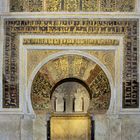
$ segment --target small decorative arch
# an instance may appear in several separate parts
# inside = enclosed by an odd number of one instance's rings
[[[52,110],[54,110],[54,113],[58,114],[61,113],[66,113],[64,114],[71,113],[75,114],[80,113],[86,113],[88,112],[88,108],[90,103],[90,101],[92,98],[92,93],[90,89],[86,84],[85,82],[80,80],[81,79],[71,78],[67,78],[58,82],[53,88],[51,92],[51,98]]]
[[[52,98],[52,95],[54,91],[57,87],[63,83],[68,82],[75,82],[79,83],[85,87],[89,94],[90,99],[92,99],[92,93],[90,89],[86,83],[80,79],[74,78],[75,77],[72,77],[68,78],[61,80],[57,83],[56,83],[52,89],[50,94],[50,98]]]
[[[55,58],[51,59],[45,63],[45,61],[41,64],[37,65],[40,66],[35,70],[39,69],[37,70],[39,71],[33,72],[35,76],[32,77],[32,84],[31,82],[29,86],[31,93],[31,99],[34,111],[35,110],[42,110],[46,112],[50,109],[50,103],[51,91],[53,91],[53,86],[54,88],[55,84],[64,79],[69,78],[75,78],[80,79],[86,83],[90,89],[92,93],[96,93],[92,95],[92,97],[90,107],[90,112],[93,113],[105,113],[109,108],[111,96],[111,91],[113,91],[112,87],[113,81],[110,74],[109,73],[106,69],[97,59],[93,60],[93,56],[88,57],[88,55],[84,53],[82,53],[83,55],[79,54],[79,50],[78,52],[63,52],[63,54],[55,55]],[[109,80],[107,75],[110,75]],[[35,89],[41,89],[37,91]],[[105,73],[104,71],[103,69],[105,69]],[[104,103],[103,105],[103,101],[105,101]],[[107,94],[104,93],[107,92]]]

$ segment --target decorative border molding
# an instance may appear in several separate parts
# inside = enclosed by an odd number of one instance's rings
[[[108,2],[109,1],[101,0],[87,0],[89,1],[83,0],[70,0],[72,1],[66,0],[35,0],[37,1],[32,0],[28,1],[30,0],[10,0],[10,11],[13,12],[38,12],[45,11],[56,12],[60,11],[71,12],[76,12],[81,11],[90,12],[90,11],[94,12],[99,11],[106,12],[114,12],[118,11],[122,12],[126,11],[127,12],[131,12],[135,11],[136,7],[135,8],[136,0],[122,0],[121,2],[121,4],[119,0],[112,0]]]
[[[123,79],[122,81],[123,69],[123,55],[124,49],[123,42],[124,36],[83,36],[85,37],[77,36],[61,36],[63,35],[52,37],[53,36],[36,35],[38,36],[28,35],[21,35],[20,38],[21,45],[20,45],[24,51],[26,53],[21,55],[21,56],[26,56],[27,58],[26,54],[28,50],[62,50],[64,51],[60,52],[54,54],[47,57],[37,65],[29,79],[28,79],[22,82],[23,83],[27,83],[28,85],[26,100],[29,111],[30,109],[31,114],[34,114],[32,107],[30,93],[31,95],[31,89],[32,83],[36,74],[43,65],[49,61],[62,55],[69,54],[76,54],[81,55],[87,57],[96,62],[94,57],[90,55],[86,52],[82,52],[80,51],[94,50],[92,51],[110,50],[115,51],[115,83],[114,83],[111,75],[109,71],[104,69],[107,76],[109,79],[109,75],[111,79],[109,80],[112,84],[111,85],[111,101],[109,109],[107,113],[108,114],[140,114],[140,108],[136,109],[123,109],[122,106],[122,95],[123,97],[122,91],[122,87]],[[104,39],[111,39],[118,40],[120,45],[118,46],[95,46],[87,47],[89,46],[80,47],[76,47],[68,46],[70,47],[60,46],[46,46],[48,45],[40,46],[32,45],[28,46],[24,46],[22,42],[23,42],[24,38],[84,38],[82,39],[86,38],[99,39],[97,38]],[[21,70],[23,70],[23,72],[27,72],[27,69],[24,69],[24,71],[22,66]],[[105,68],[104,63],[103,65],[100,61],[102,69],[104,66]],[[26,58],[24,57],[23,60],[26,60]],[[69,50],[69,52],[68,52],[64,50]],[[28,64],[22,64],[25,66]],[[26,75],[25,73],[22,75]],[[74,50],[74,51],[71,50],[75,49]],[[26,76],[25,76],[26,78],[28,77]],[[22,88],[25,89],[25,88],[26,87]],[[24,98],[22,97],[21,97],[22,99]],[[119,70],[120,67],[120,72]],[[29,84],[28,81],[28,80],[29,80]],[[119,93],[121,94],[116,94]]]

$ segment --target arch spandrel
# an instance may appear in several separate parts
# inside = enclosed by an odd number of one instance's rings
[[[51,100],[50,96],[53,87],[60,81],[67,78],[75,78],[85,82],[89,88],[91,92],[91,96],[92,98],[90,102],[89,112],[94,112],[99,113],[106,112],[108,109],[110,104],[111,92],[110,84],[106,75],[100,66],[86,57],[78,55],[66,55],[55,58],[44,65],[43,65],[37,73],[33,81],[32,86],[31,95],[32,105],[34,110],[41,110],[45,112],[50,109],[50,100]]]

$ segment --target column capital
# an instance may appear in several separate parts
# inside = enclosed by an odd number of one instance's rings
[[[94,120],[94,115],[92,114],[90,115],[92,120]]]

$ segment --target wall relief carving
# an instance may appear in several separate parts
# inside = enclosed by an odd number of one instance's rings
[[[27,61],[28,59],[27,68],[27,77],[29,80],[29,76],[30,78],[32,72],[35,68],[42,60],[51,55],[59,52],[61,52],[64,50],[46,50],[42,49],[44,50],[36,49],[38,50],[28,50],[27,53]],[[101,61],[106,67],[108,69],[112,76],[113,80],[115,80],[115,52],[111,50],[109,51],[97,51],[89,50],[85,50],[85,52],[95,57]],[[63,63],[65,65],[66,65],[64,61]],[[42,45],[43,47],[43,44]],[[67,49],[67,46],[66,47]]]
[[[133,12],[135,9],[135,0],[122,0],[120,3],[120,0],[10,0],[10,11],[13,12],[39,12],[43,11],[56,12],[64,11],[73,12],[77,12],[81,11],[86,12],[107,12],[118,12],[116,11],[125,12]]]
[[[138,61],[138,37],[139,39],[138,30],[138,20],[136,19],[107,19],[103,20],[97,19],[34,19],[36,20],[30,19],[5,19],[4,26],[5,24],[5,42],[3,60],[4,67],[3,68],[3,108],[18,108],[19,106],[19,49],[17,36],[21,34],[35,34],[45,35],[54,34],[59,35],[57,34],[66,35],[106,35],[124,35],[124,55],[123,62],[124,60],[123,73],[123,108],[138,108],[139,104],[138,95],[139,97],[139,92]],[[73,69],[70,67],[70,72]],[[57,75],[56,78],[60,78]],[[74,72],[77,73],[77,71]],[[79,73],[82,74],[82,72]]]

